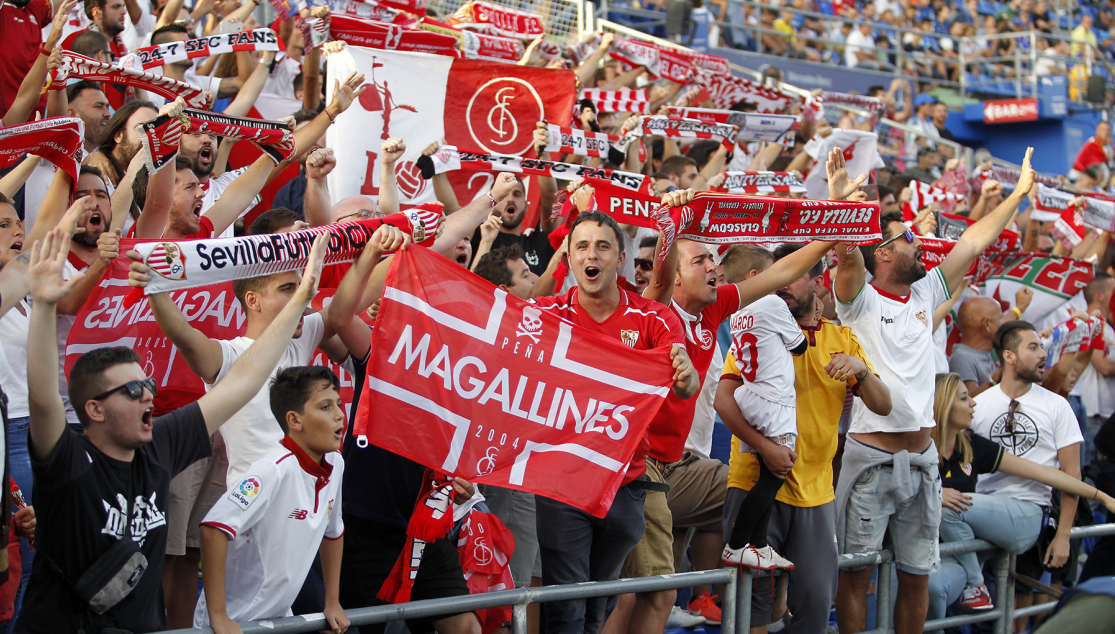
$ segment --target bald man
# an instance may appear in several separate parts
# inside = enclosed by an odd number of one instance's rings
[[[332,219],[333,223],[351,222],[357,220],[382,216],[375,200],[367,196],[359,195],[353,195],[338,201],[332,208]]]
[[[992,349],[994,335],[1002,323],[1003,319],[999,303],[993,299],[985,297],[974,297],[964,301],[958,312],[957,321],[961,331],[961,343],[954,345],[949,361],[949,370],[958,373],[967,386],[970,395],[975,395],[991,387],[990,377],[994,368],[994,360]]]

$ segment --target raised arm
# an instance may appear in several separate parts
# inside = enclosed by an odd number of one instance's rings
[[[947,283],[950,287],[969,270],[972,262],[994,242],[1011,221],[1020,203],[1028,194],[1034,183],[1035,174],[1031,164],[1032,148],[1027,148],[1018,183],[1014,191],[988,214],[965,230],[940,266]]]
[[[337,162],[332,149],[328,148],[317,148],[307,158],[305,164],[307,183],[303,203],[303,213],[310,226],[320,226],[332,223],[332,204],[326,177],[335,167]]]
[[[213,235],[218,236],[237,220],[241,212],[248,207],[270,179],[274,163],[270,157],[265,154],[257,158],[249,168],[231,183],[213,206],[203,214],[213,223]]]
[[[176,173],[175,160],[169,162],[152,175],[146,166],[148,179],[144,202],[140,215],[135,224],[134,237],[142,239],[156,239],[161,238],[167,226],[173,201]],[[180,97],[173,102],[166,103],[159,111],[159,115],[175,117],[181,115],[185,108],[185,101]],[[140,151],[146,154],[146,149]]]
[[[19,189],[21,189],[40,162],[41,158],[34,155],[28,155],[22,161],[15,166],[12,170],[0,177],[0,194],[4,194],[10,198],[15,196]]]
[[[602,33],[600,46],[583,61],[575,71],[578,84],[581,88],[586,88],[591,86],[597,69],[601,60],[608,51],[614,39],[614,34],[610,33]]]
[[[460,240],[471,237],[473,233],[488,216],[492,208],[510,193],[516,183],[513,174],[504,172],[497,175],[495,179],[489,195],[482,196],[469,204],[446,217],[444,223],[445,229],[435,242],[432,248],[436,252],[443,255],[451,252]]]
[[[265,85],[276,56],[276,51],[265,51],[256,66],[237,92],[235,97],[222,114],[241,117],[246,116],[253,106],[261,93]]]
[[[27,348],[27,371],[30,424],[31,453],[37,460],[44,460],[51,454],[63,432],[66,424],[65,412],[59,391],[57,324],[57,303],[69,293],[85,276],[80,272],[66,281],[62,275],[69,251],[70,236],[55,228],[48,233],[41,242],[34,242],[26,255],[30,258],[29,276],[34,305],[30,318]],[[85,404],[74,404],[79,408]]]
[[[111,265],[112,261],[119,255],[120,230],[114,230],[102,233],[98,240],[98,257],[87,267],[83,280],[73,288],[67,296],[57,304],[57,313],[62,314],[76,316]],[[71,234],[64,221],[62,225],[62,230]]]
[[[301,282],[293,297],[261,335],[233,365],[223,379],[214,385],[212,389],[198,400],[199,405],[208,429],[211,434],[245,405],[263,386],[285,350],[303,314],[316,292],[328,243],[328,235],[320,235],[315,241]]]
[[[21,83],[14,101],[3,116],[2,122],[4,126],[20,125],[31,119],[45,83],[49,62],[57,66],[61,60],[61,50],[54,50],[61,37],[68,13],[76,6],[77,0],[63,0],[58,6],[52,21],[50,33],[41,46],[37,58]],[[49,55],[42,52],[49,51]]]
[[[664,236],[660,233],[656,244],[654,266],[647,285],[642,294],[644,298],[669,306],[671,302],[678,268],[678,249],[675,244],[663,259],[661,255],[664,245]],[[694,193],[692,189],[675,190],[664,195],[662,201],[662,205],[674,207],[688,204],[693,198]]]
[[[381,143],[381,168],[378,203],[380,211],[386,214],[391,214],[399,211],[399,198],[396,177],[396,164],[406,151],[406,146],[403,140],[396,138],[389,138]]]
[[[826,241],[815,240],[789,255],[779,260],[762,272],[755,276],[737,283],[740,294],[740,305],[745,306],[790,284],[808,272],[837,243]]]

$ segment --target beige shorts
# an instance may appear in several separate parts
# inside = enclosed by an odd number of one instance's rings
[[[199,526],[204,517],[220,497],[226,491],[225,476],[228,466],[227,456],[223,439],[218,431],[211,436],[212,456],[194,463],[171,481],[166,519],[168,532],[166,554],[176,556],[186,555],[186,548],[200,548],[200,535]]]
[[[674,574],[673,552],[672,516],[665,492],[647,490],[645,499],[644,510],[646,528],[642,538],[629,554],[621,571],[621,577],[627,578]],[[648,459],[646,471],[647,479],[654,482],[665,483],[666,481],[656,464]]]
[[[729,466],[716,459],[704,459],[691,452],[686,452],[680,461],[671,465],[667,470],[666,479],[670,486],[670,490],[667,495],[668,504],[672,514],[674,528],[686,528],[693,527],[710,531],[720,531],[729,472]]]

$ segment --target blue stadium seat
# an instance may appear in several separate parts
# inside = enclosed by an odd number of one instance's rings
[[[818,12],[828,15],[835,15],[835,10],[833,2],[830,0],[818,0],[817,4],[817,8]]]
[[[977,12],[982,15],[993,15],[995,12],[995,8],[990,0],[979,0],[977,4]]]
[[[1073,28],[1073,26],[1070,18],[1067,14],[1060,17],[1058,24],[1061,29],[1065,29],[1067,30]]]

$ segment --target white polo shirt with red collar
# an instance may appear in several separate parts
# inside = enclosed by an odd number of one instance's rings
[[[326,453],[320,464],[314,461],[287,435],[280,444],[250,466],[246,475],[217,501],[201,524],[225,532],[230,540],[226,564],[225,594],[228,617],[238,622],[292,616],[291,607],[307,576],[322,539],[340,539],[344,531],[341,509],[341,497],[344,462],[339,452]],[[194,627],[205,627],[210,623],[204,592],[195,608]]]

